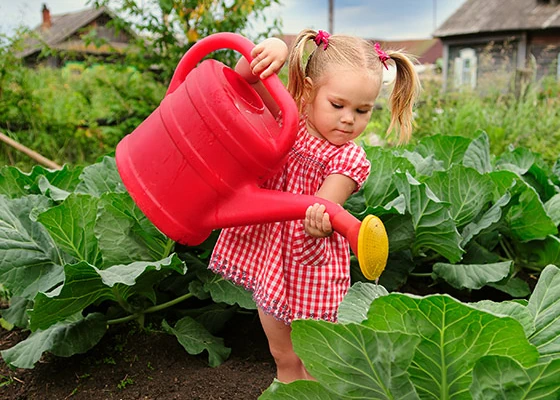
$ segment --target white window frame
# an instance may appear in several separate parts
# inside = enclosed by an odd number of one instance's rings
[[[459,51],[459,56],[454,59],[454,83],[457,88],[468,86],[472,89],[476,88],[477,78],[477,67],[478,67],[476,51],[471,48],[464,48]]]

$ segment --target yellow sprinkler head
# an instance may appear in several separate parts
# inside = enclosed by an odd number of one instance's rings
[[[388,258],[389,248],[388,237],[384,226],[381,220],[377,216],[369,215],[365,217],[360,226],[358,237],[358,247],[357,256],[362,274],[369,280],[376,280],[381,274],[385,268]]]

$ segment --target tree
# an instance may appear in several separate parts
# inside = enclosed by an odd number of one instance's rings
[[[134,45],[135,51],[129,52],[127,62],[143,70],[151,69],[157,71],[161,80],[165,82],[169,81],[178,62],[188,49],[200,38],[219,32],[234,32],[242,34],[256,41],[265,36],[280,32],[279,20],[268,21],[265,10],[273,4],[279,4],[279,0],[142,0],[141,2],[133,0],[89,0],[97,7],[107,5],[125,19],[123,20],[115,19],[114,26],[121,30],[128,23],[140,35]],[[212,56],[230,65],[240,56],[232,51],[228,51]],[[249,32],[255,22],[261,20],[267,25],[265,32],[254,34],[252,38]]]

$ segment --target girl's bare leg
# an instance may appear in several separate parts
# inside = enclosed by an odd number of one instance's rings
[[[296,380],[305,379],[313,379],[309,374],[298,356],[294,352],[290,336],[291,332],[291,327],[276,319],[273,316],[265,314],[261,309],[258,310],[261,323],[268,340],[271,353],[275,361],[277,368],[277,379],[284,383],[288,383]]]

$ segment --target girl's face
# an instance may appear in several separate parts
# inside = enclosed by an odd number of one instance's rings
[[[374,104],[379,92],[380,84],[379,78],[366,69],[333,68],[322,77],[321,83],[316,89],[315,94],[310,103],[306,105],[308,131],[312,135],[326,140],[335,145],[342,145],[358,137],[364,130],[369,121]],[[306,78],[307,98],[311,96],[313,83],[310,78]]]

